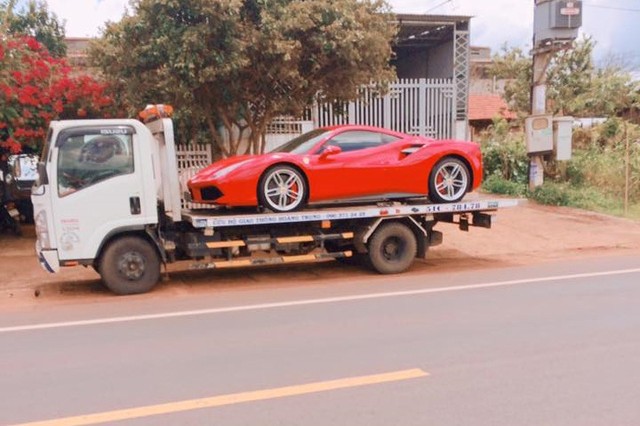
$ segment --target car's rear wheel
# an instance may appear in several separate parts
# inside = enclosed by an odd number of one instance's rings
[[[429,178],[429,198],[432,202],[439,203],[447,203],[456,202],[462,199],[467,192],[470,186],[471,175],[465,163],[456,158],[450,157],[446,157],[438,162],[434,167]]]
[[[301,172],[291,166],[283,165],[277,165],[267,170],[259,181],[258,196],[259,200],[262,206],[276,212],[286,212],[295,210],[303,207],[308,196],[307,192],[308,190],[306,182]]]

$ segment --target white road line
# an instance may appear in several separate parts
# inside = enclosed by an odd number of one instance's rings
[[[392,292],[375,293],[347,296],[279,302],[218,308],[139,315],[61,322],[45,323],[4,327],[0,328],[0,333],[4,333],[92,325],[130,322],[157,319],[197,316],[246,311],[335,303],[364,300],[421,295],[427,294],[460,291],[548,282],[628,274],[639,273],[640,268],[554,276],[484,283]]]

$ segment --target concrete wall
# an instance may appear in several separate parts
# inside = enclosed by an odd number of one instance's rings
[[[397,74],[399,79],[404,79],[427,78],[427,68],[428,48],[413,48],[411,49],[405,48],[398,52],[397,53],[397,59],[395,63]]]
[[[453,41],[449,41],[437,46],[428,48],[404,48],[396,52],[397,58],[394,64],[396,68],[399,79],[428,78],[453,78]]]
[[[453,40],[434,47],[429,50],[427,65],[427,78],[453,78],[453,65],[454,59],[453,54],[454,50]]]

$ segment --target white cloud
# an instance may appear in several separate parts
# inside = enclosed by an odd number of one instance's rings
[[[531,48],[534,0],[388,0],[396,13],[411,13],[452,14],[473,16],[471,23],[471,41],[473,45],[490,46],[495,52],[504,44],[526,48]],[[639,61],[637,43],[640,38],[640,28],[637,24],[640,12],[598,8],[592,6],[600,6],[633,9],[640,9],[638,1],[620,0],[589,0],[584,2],[584,15],[582,32],[591,35],[597,43],[596,57],[601,58],[612,52],[620,55],[635,56],[635,62]],[[59,18],[66,20],[66,34],[70,37],[98,36],[106,21],[117,21],[123,16],[128,0],[46,0],[51,11],[55,12]]]

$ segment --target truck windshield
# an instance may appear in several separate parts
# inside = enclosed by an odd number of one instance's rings
[[[279,147],[271,151],[272,153],[283,152],[298,154],[306,154],[319,142],[329,135],[332,131],[325,129],[315,129],[299,136]]]
[[[63,137],[57,144],[59,148],[57,167],[58,187],[58,192],[61,197],[72,193],[102,181],[116,176],[133,173],[134,165],[131,134],[111,134],[107,135],[97,134],[80,134],[74,133]]]

